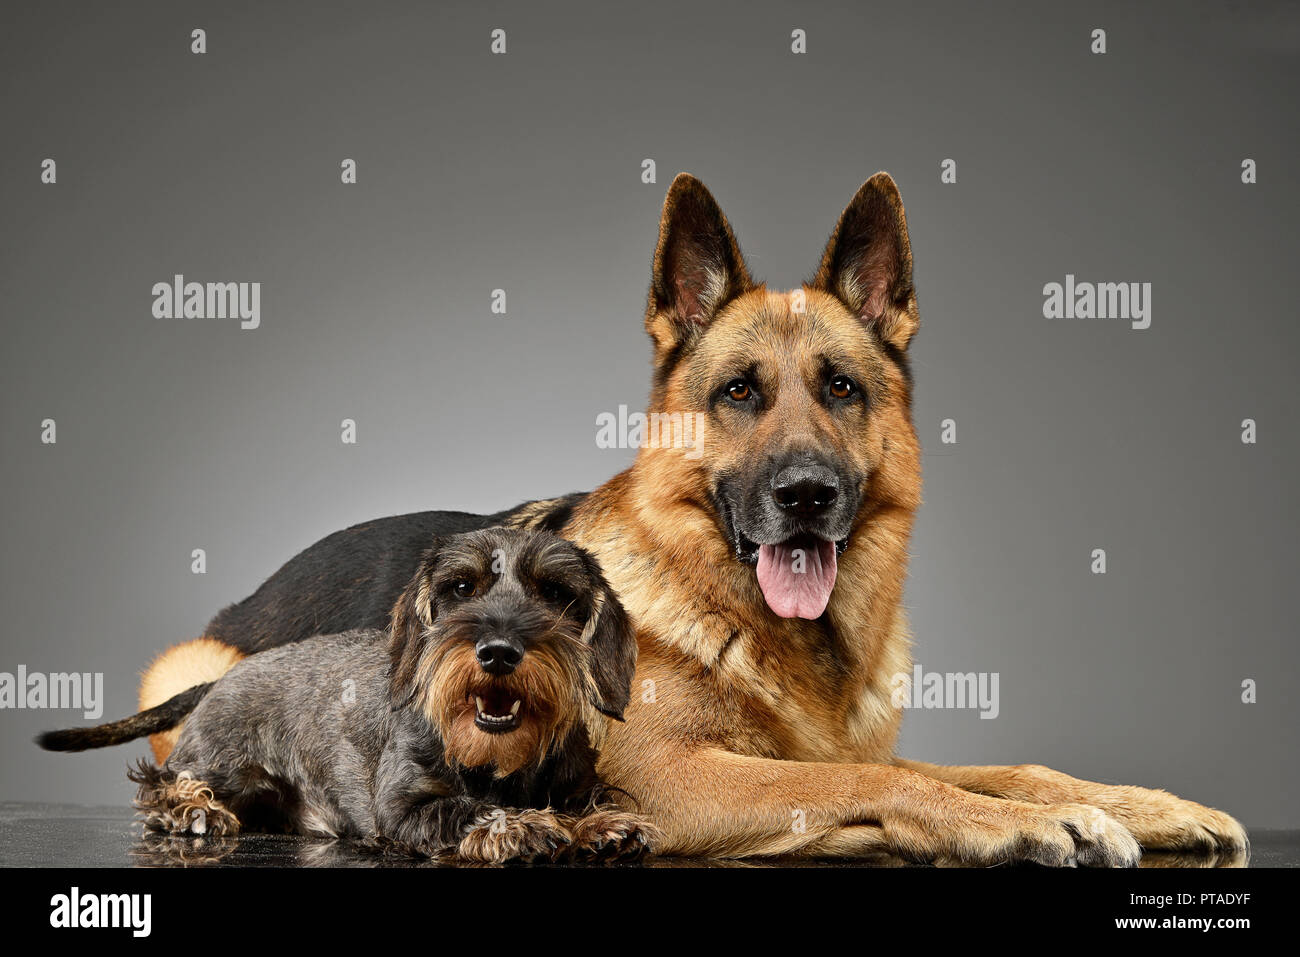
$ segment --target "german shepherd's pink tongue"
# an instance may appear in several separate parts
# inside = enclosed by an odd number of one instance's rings
[[[757,579],[769,608],[780,617],[791,618],[816,619],[824,612],[836,580],[837,568],[836,548],[834,543],[817,539],[797,539],[777,545],[760,545],[758,554]]]

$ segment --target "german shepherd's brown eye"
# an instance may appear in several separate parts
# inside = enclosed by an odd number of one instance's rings
[[[753,395],[752,390],[749,384],[743,380],[738,379],[728,384],[726,390],[728,397],[737,402],[745,402]]]
[[[856,385],[848,377],[841,375],[837,375],[831,379],[829,386],[830,395],[841,400],[852,396],[856,390]]]
[[[452,587],[453,594],[458,598],[463,599],[467,599],[473,597],[477,591],[477,586],[475,582],[468,580],[461,580],[454,583]]]

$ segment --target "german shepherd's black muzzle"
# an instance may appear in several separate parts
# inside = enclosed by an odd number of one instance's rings
[[[771,495],[778,508],[790,515],[806,520],[818,518],[832,508],[838,499],[840,482],[836,473],[826,466],[817,464],[798,464],[785,467],[774,475],[771,481]]]
[[[770,610],[782,617],[816,618],[823,614],[835,581],[838,555],[844,551],[861,501],[862,479],[820,452],[800,451],[769,459],[764,466],[747,475],[732,473],[721,477],[715,490],[715,501],[726,532],[740,561],[756,566],[758,581]]]

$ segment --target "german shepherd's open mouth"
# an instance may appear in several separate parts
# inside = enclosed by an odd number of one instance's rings
[[[761,545],[757,546],[756,569],[757,579],[766,601],[773,612],[782,617],[817,619],[825,610],[835,583],[837,572],[837,556],[848,545],[848,539],[831,542],[809,535],[799,535],[775,545]]]
[[[775,469],[757,478],[756,487],[737,494],[734,483],[722,482],[714,499],[737,560],[755,568],[758,585],[771,612],[783,618],[817,619],[825,612],[837,578],[838,559],[850,542],[849,527],[857,507],[857,495],[846,501],[839,491],[845,483],[831,467],[798,464]]]

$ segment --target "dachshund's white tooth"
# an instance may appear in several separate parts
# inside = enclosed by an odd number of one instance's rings
[[[484,714],[485,710],[483,700],[482,698],[476,696],[475,699],[477,710],[479,714]]]
[[[516,699],[511,708],[510,713],[512,716],[516,716],[520,710],[521,704],[521,700]]]

